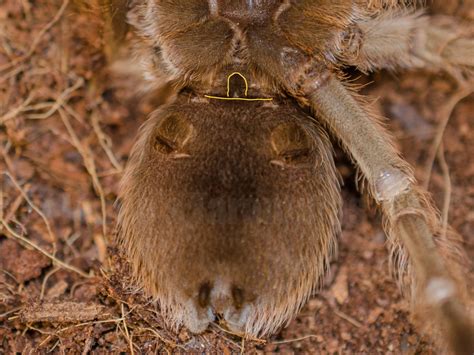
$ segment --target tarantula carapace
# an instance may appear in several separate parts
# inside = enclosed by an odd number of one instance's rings
[[[474,68],[474,44],[472,28],[453,19],[426,16],[411,3],[386,0],[361,1],[335,0],[104,0],[104,13],[113,32],[109,39],[115,43],[121,42],[127,22],[136,32],[135,54],[151,89],[170,82],[178,92],[173,102],[159,108],[143,126],[122,180],[119,241],[132,264],[135,276],[158,302],[167,318],[175,325],[185,324],[192,332],[202,332],[218,315],[231,330],[256,335],[270,334],[292,318],[323,279],[336,246],[341,202],[338,179],[328,135],[339,141],[360,172],[362,184],[384,213],[386,230],[398,278],[432,330],[442,333],[441,343],[460,353],[471,353],[474,348],[471,319],[464,307],[464,283],[457,260],[460,252],[454,239],[441,232],[438,216],[425,191],[417,185],[410,168],[391,143],[392,139],[362,99],[343,82],[342,67],[353,66],[363,71],[390,68],[450,69],[465,74]]]

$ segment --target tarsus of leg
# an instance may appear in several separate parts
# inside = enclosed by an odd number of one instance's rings
[[[471,321],[459,298],[460,280],[454,279],[447,260],[442,256],[433,236],[435,231],[439,226],[439,220],[434,209],[423,196],[423,192],[416,186],[407,163],[402,159],[394,148],[389,137],[378,123],[350,91],[334,77],[330,77],[324,86],[305,94],[317,117],[323,121],[340,141],[360,169],[368,184],[369,191],[382,208],[388,223],[388,234],[393,246],[402,245],[402,249],[407,251],[414,272],[412,284],[414,288],[412,302],[418,302],[434,311],[439,316],[433,321],[436,328],[443,332],[445,340],[456,353],[465,353],[474,350]],[[434,291],[434,294],[426,294]]]

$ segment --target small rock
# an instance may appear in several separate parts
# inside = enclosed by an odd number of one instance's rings
[[[377,319],[384,311],[381,307],[377,307],[373,309],[372,309],[369,314],[366,320],[366,323],[369,324],[369,325],[374,323]]]
[[[315,298],[310,300],[309,301],[307,306],[310,311],[314,311],[319,309],[323,307],[324,305],[324,303],[320,300]]]
[[[21,283],[31,280],[40,276],[43,269],[47,267],[51,264],[51,260],[37,251],[24,249],[14,240],[7,239],[0,244],[0,268],[5,270],[13,274],[17,281]]]
[[[342,332],[341,334],[341,338],[346,341],[349,341],[351,339],[351,335],[350,334],[346,332]]]
[[[47,299],[54,299],[59,297],[64,294],[67,289],[70,285],[64,280],[60,280],[47,291],[46,296]]]
[[[341,267],[334,283],[330,290],[331,293],[338,303],[338,304],[342,304],[347,300],[348,296],[348,286],[347,267],[343,266],[345,267]]]

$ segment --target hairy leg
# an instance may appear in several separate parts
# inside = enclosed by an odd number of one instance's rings
[[[128,31],[127,16],[129,8],[130,0],[73,0],[73,4],[79,7],[83,11],[85,11],[100,17],[103,24],[103,31],[102,35],[106,45],[105,46],[107,56],[111,58],[114,56],[124,39]]]
[[[107,45],[108,56],[112,56],[116,53],[128,30],[128,25],[126,19],[130,0],[99,0],[101,10],[105,23],[105,30],[104,35]]]
[[[349,65],[353,65],[364,71],[369,71],[381,68],[418,68],[445,69],[452,66],[474,69],[474,25],[451,17],[439,16],[426,16],[420,11],[416,12],[404,10],[393,10],[371,17],[362,17],[345,33],[340,46],[340,58]]]
[[[418,310],[429,312],[430,316],[422,320],[427,323],[431,321],[433,326],[443,333],[444,342],[449,344],[456,353],[472,353],[474,346],[472,335],[474,330],[469,315],[465,311],[462,301],[464,288],[462,278],[455,261],[460,255],[455,244],[440,233],[440,225],[438,215],[426,197],[426,193],[417,186],[408,166],[391,144],[391,140],[369,111],[361,104],[355,95],[350,92],[335,78],[330,73],[318,89],[306,90],[306,98],[316,113],[326,124],[340,141],[359,167],[365,179],[369,191],[382,209],[386,218],[388,236],[393,248],[401,251],[402,255],[397,266],[403,275],[407,271],[411,279],[412,300]],[[404,253],[408,255],[408,265],[404,265]]]

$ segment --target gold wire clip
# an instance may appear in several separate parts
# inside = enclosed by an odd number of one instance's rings
[[[227,96],[225,97],[206,95],[204,95],[205,97],[210,99],[227,100],[253,101],[271,101],[274,99],[272,98],[248,98],[248,82],[245,76],[239,72],[234,72],[228,76],[227,79]],[[237,75],[241,77],[244,81],[245,85],[245,91],[244,93],[246,97],[230,97],[230,79],[236,75]]]

